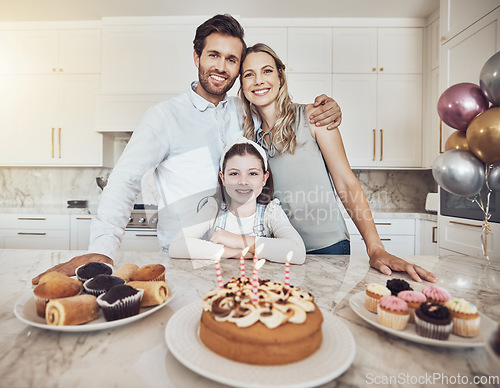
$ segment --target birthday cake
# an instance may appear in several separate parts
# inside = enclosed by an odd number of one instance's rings
[[[200,340],[212,351],[226,358],[243,363],[262,365],[279,365],[299,361],[313,354],[322,344],[322,327],[323,317],[311,294],[291,285],[288,290],[284,283],[267,280],[259,280],[259,285],[255,297],[251,279],[246,278],[233,279],[224,285],[208,292],[203,298],[200,328]]]

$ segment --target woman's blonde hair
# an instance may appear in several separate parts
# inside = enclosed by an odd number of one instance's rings
[[[287,82],[285,72],[285,66],[274,51],[268,46],[262,43],[259,43],[247,48],[246,55],[253,53],[262,52],[266,53],[273,58],[277,69],[280,80],[280,87],[276,101],[277,119],[274,129],[273,140],[273,144],[277,150],[281,153],[288,151],[294,153],[296,145],[296,137],[294,129],[296,118],[295,109],[291,97],[288,92]],[[255,131],[253,119],[253,115],[259,115],[256,107],[247,100],[243,92],[242,84],[243,80],[243,65],[240,70],[240,84],[239,95],[243,105],[243,133],[245,137],[255,140]]]

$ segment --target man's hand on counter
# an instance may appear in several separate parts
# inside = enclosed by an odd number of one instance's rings
[[[82,265],[86,264],[90,262],[100,262],[107,263],[113,265],[113,260],[105,255],[93,253],[90,253],[79,256],[77,256],[68,261],[64,263],[59,264],[51,268],[32,279],[32,284],[36,285],[44,274],[55,271],[68,276],[74,276],[76,268]]]
[[[371,266],[386,275],[391,275],[392,271],[407,272],[416,282],[422,282],[423,279],[433,283],[437,282],[438,278],[432,273],[417,265],[409,263],[402,259],[389,253],[383,249],[370,254],[370,258],[369,262]]]

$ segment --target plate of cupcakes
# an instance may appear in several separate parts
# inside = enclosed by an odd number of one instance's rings
[[[367,284],[365,291],[354,294],[350,299],[350,306],[356,314],[372,326],[395,336],[418,343],[442,347],[484,347],[486,337],[495,327],[495,322],[480,312],[474,304],[462,298],[451,296],[449,292],[442,287],[434,286],[425,286],[419,291],[413,290],[405,280],[399,279],[389,279],[385,285],[375,283]]]
[[[28,325],[49,330],[67,332],[83,332],[103,330],[125,325],[144,318],[162,308],[170,302],[174,295],[173,287],[167,287],[165,280],[165,266],[158,264],[148,265],[140,268],[134,264],[124,264],[115,273],[112,266],[104,263],[95,262],[86,264],[76,269],[76,277],[70,277],[54,272],[48,273],[42,277],[36,287],[23,295],[17,302],[14,308],[14,314],[21,321]]]

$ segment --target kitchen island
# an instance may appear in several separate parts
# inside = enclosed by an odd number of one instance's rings
[[[216,286],[215,268],[207,261],[198,261],[171,259],[164,253],[120,252],[115,261],[115,267],[128,262],[139,264],[160,263],[165,264],[167,285],[175,287],[175,296],[169,304],[149,316],[124,326],[93,332],[60,333],[26,325],[14,316],[13,310],[17,301],[31,289],[31,278],[46,269],[81,253],[76,251],[26,250],[0,250],[0,318],[0,376],[1,386],[18,387],[147,387],[219,387],[224,385],[203,377],[187,368],[172,355],[165,343],[165,327],[172,315],[186,305],[201,300],[206,291]],[[447,386],[445,379],[467,379],[470,383],[475,378],[483,376],[483,386],[496,386],[490,376],[497,374],[483,347],[467,348],[451,348],[426,345],[399,338],[379,330],[356,315],[349,305],[350,297],[362,291],[367,283],[385,283],[388,277],[369,267],[367,256],[316,256],[310,255],[303,266],[291,266],[290,283],[312,292],[319,307],[326,313],[330,312],[348,328],[355,338],[356,350],[354,361],[348,370],[336,379],[325,384],[325,387],[343,386],[362,387],[369,385],[382,386],[421,386],[431,378],[437,378],[432,386]],[[500,259],[476,258],[456,255],[443,257],[429,256],[409,256],[404,259],[420,265],[439,276],[439,285],[448,289],[453,296],[460,296],[476,304],[481,312],[496,322],[500,322]],[[260,278],[284,281],[283,265],[267,262],[258,274]],[[238,260],[221,260],[222,274],[225,281],[240,274]],[[417,291],[423,286],[413,281],[405,274],[395,274],[395,277],[406,279]],[[252,263],[247,260],[247,273]]]

